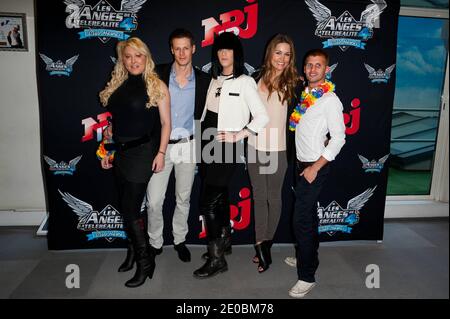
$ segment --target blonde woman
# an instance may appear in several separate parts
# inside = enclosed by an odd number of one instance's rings
[[[269,122],[263,130],[256,136],[250,136],[248,142],[248,154],[249,159],[248,170],[253,192],[255,215],[256,254],[252,261],[258,264],[258,272],[262,273],[268,269],[272,261],[270,251],[275,233],[280,219],[282,204],[281,200],[283,183],[289,162],[293,163],[295,156],[294,134],[289,129],[289,117],[297,104],[303,88],[302,81],[297,74],[294,43],[288,35],[277,34],[269,42],[266,49],[264,61],[261,70],[253,75],[258,85],[258,92],[264,104],[269,117]]]
[[[111,79],[100,93],[100,101],[112,115],[112,133],[116,148],[116,152],[114,156],[114,165],[105,156],[101,162],[102,168],[108,169],[114,166],[114,171],[117,180],[120,210],[123,217],[129,244],[126,260],[119,269],[120,273],[132,269],[135,260],[137,267],[134,277],[124,284],[128,287],[137,287],[143,284],[147,277],[152,278],[155,267],[155,257],[149,246],[148,234],[145,230],[145,223],[140,214],[141,207],[146,191],[147,185],[152,174],[160,172],[164,166],[164,158],[171,130],[170,99],[167,87],[158,77],[154,70],[155,66],[150,52],[146,44],[138,38],[133,37],[117,44],[117,54],[118,60],[113,70]],[[156,121],[160,121],[160,127]]]

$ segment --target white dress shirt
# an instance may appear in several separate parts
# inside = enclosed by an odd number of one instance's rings
[[[298,160],[304,162],[315,162],[322,156],[329,161],[334,160],[345,143],[345,126],[343,116],[343,106],[336,94],[332,92],[328,92],[316,101],[303,115],[296,127],[295,134],[296,155]],[[328,132],[331,138],[325,147]]]

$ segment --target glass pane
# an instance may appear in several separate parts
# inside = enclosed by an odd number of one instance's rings
[[[429,194],[431,185],[432,168],[439,121],[441,98],[446,65],[448,32],[448,20],[429,18],[400,17],[398,33],[396,89],[394,103],[391,136],[391,155],[387,195],[420,195]]]
[[[449,1],[447,0],[401,0],[401,6],[412,7],[432,8],[441,9],[448,9],[449,7]]]

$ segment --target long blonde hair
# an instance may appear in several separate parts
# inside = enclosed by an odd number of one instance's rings
[[[165,96],[160,87],[160,81],[158,76],[154,70],[156,68],[149,49],[143,41],[136,37],[132,37],[126,40],[118,42],[116,49],[118,59],[111,74],[111,79],[103,90],[99,93],[100,101],[103,106],[107,106],[110,97],[114,92],[128,77],[128,72],[123,63],[123,53],[126,47],[130,47],[136,50],[146,56],[146,63],[144,71],[142,75],[146,85],[147,93],[149,100],[146,105],[146,109],[156,105]]]
[[[271,94],[276,91],[281,102],[289,101],[295,97],[295,88],[299,79],[296,67],[296,54],[293,41],[289,36],[282,34],[276,34],[270,41],[267,47],[265,54],[264,62],[261,73],[261,77],[269,93],[268,97],[270,98]],[[272,57],[276,47],[279,43],[286,43],[290,45],[291,56],[289,64],[278,77],[277,77],[272,81],[273,74],[275,73],[271,63]]]

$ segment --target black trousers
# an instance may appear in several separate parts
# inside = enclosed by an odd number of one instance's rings
[[[147,214],[141,214],[141,207],[145,196],[148,183],[140,183],[129,181],[123,174],[119,169],[115,169],[116,184],[117,184],[119,199],[119,206],[120,212],[124,220],[126,228],[133,222],[139,219],[144,218],[144,225],[147,225],[146,218]]]
[[[303,176],[299,176],[299,172],[303,171],[304,167],[297,168],[297,182],[295,190],[296,199],[293,220],[294,233],[296,238],[297,246],[297,267],[298,279],[307,282],[315,282],[315,274],[319,264],[318,254],[319,244],[319,235],[318,230],[319,224],[319,220],[317,212],[317,201],[323,186],[327,178],[330,168],[328,163],[319,171],[315,180],[310,184]]]

